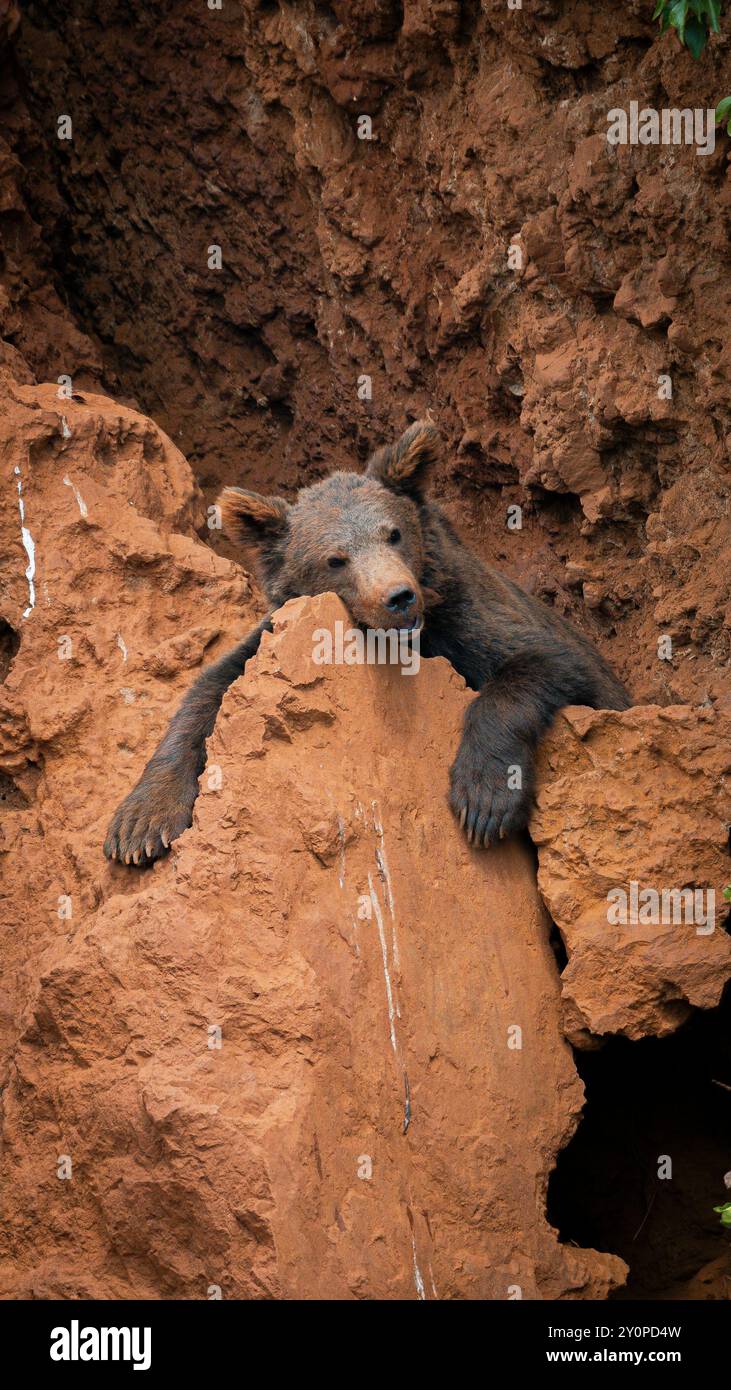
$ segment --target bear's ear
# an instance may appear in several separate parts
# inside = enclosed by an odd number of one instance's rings
[[[366,470],[367,475],[375,478],[393,490],[418,497],[422,495],[429,473],[442,456],[442,444],[438,429],[428,420],[419,420],[409,427],[395,444],[380,449],[369,460]]]
[[[234,541],[252,542],[264,544],[282,535],[287,530],[290,506],[283,498],[264,496],[254,492],[234,487],[225,487],[216,504],[220,510],[222,527],[227,536]]]

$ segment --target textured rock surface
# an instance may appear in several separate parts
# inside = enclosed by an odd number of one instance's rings
[[[504,0],[440,4],[264,3],[230,0],[213,12],[200,0],[183,0],[164,13],[144,0],[73,0],[62,7],[35,0],[13,41],[23,101],[9,71],[1,97],[15,161],[8,161],[8,260],[0,273],[12,307],[7,334],[42,380],[68,372],[89,385],[101,366],[114,396],[135,401],[169,432],[207,490],[220,480],[285,488],[354,459],[430,407],[450,444],[439,490],[484,552],[576,618],[605,648],[638,700],[691,702],[724,697],[730,652],[729,420],[729,139],[721,129],[709,158],[688,147],[607,145],[607,112],[614,107],[712,107],[731,86],[729,25],[696,64],[671,33],[658,38],[649,0],[603,6],[575,0],[508,8]],[[55,313],[60,298],[94,342],[76,341]],[[509,503],[525,507],[523,531],[505,529]],[[657,661],[658,635],[673,637],[673,661]],[[73,118],[73,140],[55,136],[60,114]],[[360,114],[372,118],[372,140],[357,138]],[[522,270],[508,268],[509,245],[522,249]],[[356,394],[363,373],[373,380],[370,402]],[[222,269],[208,269],[210,245],[221,247]],[[672,399],[664,399],[658,377],[672,377]],[[43,261],[29,252],[43,227]]]
[[[728,140],[706,161],[689,149],[607,148],[606,110],[619,104],[711,106],[731,85],[728,35],[715,39],[700,65],[652,29],[645,4],[536,6],[390,4],[179,4],[165,17],[140,1],[28,6],[0,0],[0,37],[14,36],[0,80],[0,472],[2,476],[0,635],[1,950],[0,1021],[4,1217],[0,1286],[6,1294],[204,1296],[212,1283],[228,1294],[425,1297],[526,1296],[601,1297],[622,1275],[618,1260],[559,1243],[544,1218],[546,1176],[577,1123],[582,1092],[562,1030],[583,1048],[616,1031],[633,1038],[676,1028],[691,1006],[711,1007],[730,971],[727,937],[670,928],[607,929],[608,887],[724,885],[729,695]],[[222,785],[205,784],[193,829],[150,875],[106,865],[99,850],[110,812],[141,769],[185,686],[261,613],[256,588],[205,525],[204,503],[221,480],[284,490],[355,459],[430,406],[450,442],[437,490],[461,529],[485,556],[581,623],[641,699],[663,706],[609,716],[566,711],[546,746],[534,834],[540,846],[540,886],[571,957],[559,983],[529,854],[518,844],[474,856],[455,832],[442,792],[467,693],[438,662],[412,682],[370,669],[306,672],[308,636],[320,603],[265,642],[254,678],[232,688],[211,744]],[[523,530],[505,528],[507,505],[523,505]],[[374,140],[357,140],[358,114],[371,114]],[[72,114],[74,140],[57,140],[57,118]],[[523,1051],[506,1048],[509,1025],[523,1028]],[[523,252],[520,274],[506,268],[509,244]],[[659,636],[673,637],[672,659],[657,660]],[[74,380],[71,401],[52,386],[63,373]],[[726,1284],[700,1272],[699,1297]],[[222,270],[208,270],[210,244],[222,246]],[[372,376],[372,401],[355,393],[362,373]],[[672,375],[672,400],[657,395],[663,372]],[[56,1176],[62,1154],[73,1162],[70,1182]]]
[[[185,688],[199,667],[238,637],[251,605],[249,581],[240,570],[199,543],[190,526],[200,500],[186,461],[152,422],[100,396],[60,402],[54,387],[15,387],[0,418],[0,465],[4,503],[0,516],[2,575],[0,589],[0,785],[2,796],[3,991],[0,997],[0,1037],[11,1048],[25,987],[35,979],[38,955],[60,932],[65,942],[76,921],[93,911],[108,889],[107,870],[99,854],[110,807],[130,786],[167,722],[177,692]],[[71,894],[74,918],[59,918],[59,898]]]
[[[729,879],[728,849],[729,779],[731,772],[731,730],[728,719],[711,709],[638,707],[622,713],[569,709],[562,712],[542,748],[537,811],[531,823],[531,834],[539,850],[539,885],[546,903],[563,936],[570,959],[561,979],[566,1034],[578,1045],[592,1045],[601,1035],[620,1033],[632,1038],[669,1033],[690,1014],[690,1006],[709,1008],[717,1004],[731,973],[731,939],[723,927],[729,911],[722,892]],[[666,922],[608,923],[608,893],[618,888],[630,895],[632,880],[640,891],[699,890],[702,921],[688,923],[670,901]],[[709,888],[715,895],[715,924],[705,920]],[[643,899],[648,916],[654,902]]]
[[[2,1039],[4,1232],[0,1278],[4,1295],[205,1297],[212,1283],[237,1296],[506,1298],[513,1284],[527,1297],[600,1297],[623,1276],[621,1260],[559,1244],[544,1215],[547,1178],[580,1113],[583,1091],[559,1027],[557,975],[530,855],[514,843],[489,856],[468,850],[446,807],[447,768],[469,694],[446,662],[425,662],[417,678],[389,669],[314,666],[312,630],[346,615],[334,598],[290,604],[247,675],[228,693],[210,748],[194,825],[152,874],[103,864],[99,846],[110,809],[155,739],[162,699],[216,642],[247,594],[246,580],[225,561],[168,527],[188,521],[195,494],[183,459],[149,423],[98,398],[70,404],[65,437],[51,390],[20,389],[7,484],[31,474],[24,501],[36,544],[36,606],[28,615],[20,546],[10,544],[9,608],[24,636],[5,685],[3,764],[11,793],[3,845],[12,904],[5,903],[2,951],[6,972]],[[153,517],[146,521],[133,503],[141,486]],[[57,643],[70,636],[73,654],[60,660]],[[517,1025],[523,1047],[508,1045]],[[72,1176],[57,1176],[65,1155]]]
[[[680,1299],[719,1301],[731,1301],[731,1257],[727,1254],[719,1257],[705,1266],[684,1286],[679,1290],[673,1290],[669,1296]]]

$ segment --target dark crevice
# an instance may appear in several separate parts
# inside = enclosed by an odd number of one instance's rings
[[[0,771],[0,810],[16,810],[25,808],[30,804],[28,796],[7,772]]]
[[[556,961],[558,973],[562,974],[568,963],[568,956],[563,937],[556,923],[552,921],[549,936],[549,943],[554,954]]]
[[[10,671],[12,664],[20,646],[20,635],[5,619],[0,619],[0,683],[6,679]]]
[[[642,1299],[685,1297],[724,1298],[731,1283],[731,1241],[713,1208],[729,1199],[723,1178],[731,1167],[731,1010],[731,985],[718,1009],[697,1012],[671,1037],[633,1042],[614,1038],[596,1051],[576,1054],[576,1063],[586,1089],[586,1106],[577,1133],[560,1156],[549,1183],[547,1215],[563,1241],[619,1255],[631,1267],[627,1285],[613,1297]],[[668,1158],[671,1165],[669,1177],[657,1175]]]

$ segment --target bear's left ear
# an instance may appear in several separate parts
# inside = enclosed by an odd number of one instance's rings
[[[380,449],[370,459],[366,468],[366,474],[377,479],[392,490],[408,494],[419,498],[423,493],[429,474],[442,455],[442,442],[437,428],[428,420],[420,420],[410,426],[395,444]]]
[[[264,544],[283,534],[287,530],[290,508],[289,504],[282,498],[263,495],[236,487],[225,487],[216,503],[220,510],[223,530],[231,540]]]

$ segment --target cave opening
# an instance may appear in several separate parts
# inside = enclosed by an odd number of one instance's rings
[[[730,1199],[723,1180],[731,1165],[731,990],[729,986],[719,1007],[694,1013],[675,1033],[663,1039],[650,1038],[635,1042],[616,1037],[595,1051],[576,1053],[576,1062],[587,1092],[584,1114],[575,1136],[560,1155],[549,1183],[547,1216],[564,1242],[618,1254],[630,1267],[627,1283],[613,1298],[642,1300],[684,1298],[723,1300],[731,1296],[731,1235],[713,1208]]]

